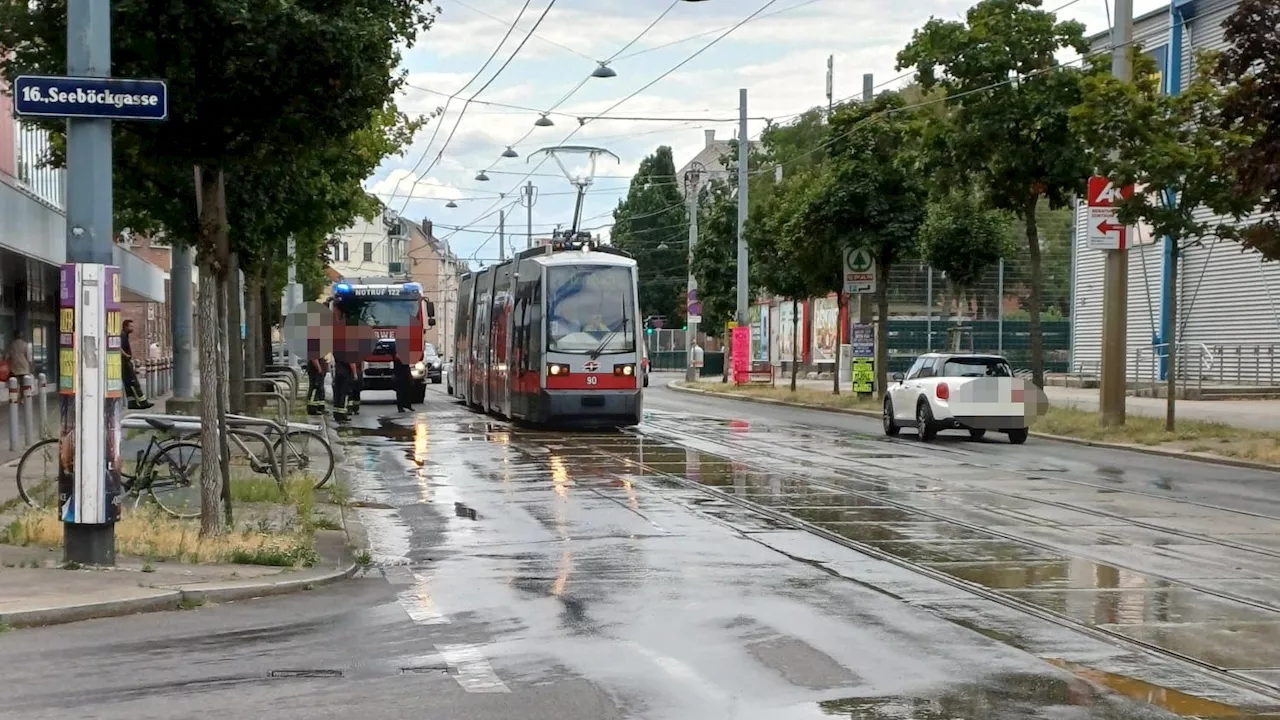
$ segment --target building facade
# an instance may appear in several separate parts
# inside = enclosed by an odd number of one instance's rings
[[[447,243],[433,236],[433,223],[425,218],[420,224],[405,220],[408,226],[408,242],[405,256],[410,275],[414,281],[421,283],[424,293],[435,304],[437,325],[426,329],[426,341],[433,344],[439,355],[447,361],[452,357],[454,320],[458,299],[458,279],[461,269],[459,261],[451,251]]]
[[[1176,374],[1222,384],[1280,385],[1280,264],[1263,262],[1262,255],[1225,240],[1205,239],[1182,251],[1177,271],[1176,342],[1184,348],[1177,352],[1181,371]],[[1152,237],[1145,228],[1138,228],[1135,246],[1128,251],[1128,278],[1127,369],[1130,380],[1139,384],[1161,380],[1165,319],[1171,309],[1163,293],[1174,259],[1168,239]],[[1226,48],[1222,24],[1237,6],[1237,0],[1173,0],[1170,7],[1135,19],[1134,41],[1155,58],[1166,92],[1177,93],[1194,77],[1197,52]],[[1097,374],[1101,359],[1104,252],[1088,248],[1087,212],[1082,201],[1077,211],[1072,308],[1072,366],[1075,373]],[[1109,49],[1109,37],[1101,35],[1091,39],[1095,50]]]
[[[59,288],[59,267],[66,259],[66,171],[44,166],[51,143],[47,131],[16,119],[7,86],[0,85],[0,348],[7,347],[16,329],[25,332],[32,346],[38,372],[53,377],[58,369],[50,363],[57,340],[55,328]],[[121,268],[124,301],[132,303],[165,302],[165,273],[123,247],[116,245],[114,262]]]
[[[353,225],[338,232],[333,245],[330,267],[346,278],[385,276],[389,274],[401,274],[407,272],[406,255],[408,244],[408,223],[401,220],[395,212],[389,209],[384,209],[381,216],[370,221],[358,217]]]

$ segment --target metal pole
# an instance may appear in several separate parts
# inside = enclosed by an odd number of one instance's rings
[[[10,377],[7,384],[9,414],[8,412],[9,430],[9,446],[10,452],[17,452],[22,449],[21,432],[21,423],[18,405],[20,388],[16,377]]]
[[[874,87],[874,75],[871,73],[867,73],[863,75],[863,83],[862,98],[864,102],[872,100]]]
[[[926,350],[932,353],[933,302],[934,304],[933,291],[933,270],[931,266],[926,266],[927,271],[926,292],[926,306],[927,310],[926,321]]]
[[[688,272],[686,308],[690,308],[697,299],[696,295],[698,286],[693,269],[694,250],[698,237],[698,194],[700,175],[698,168],[691,168],[686,174],[685,180],[689,206]],[[698,370],[695,366],[694,346],[697,338],[697,319],[686,318],[685,347],[687,357],[686,382],[696,382],[698,378]]]
[[[48,431],[47,379],[44,373],[38,374],[38,392],[37,403],[38,416],[40,428],[39,437],[43,439]]]
[[[194,398],[194,382],[195,372],[192,337],[193,304],[192,277],[194,249],[186,246],[174,246],[171,251],[170,289],[172,305],[170,309],[170,319],[173,349],[173,371],[172,386],[174,398],[189,399]]]
[[[1102,355],[1100,401],[1100,423],[1104,426],[1124,425],[1126,410],[1126,375],[1128,272],[1128,258],[1125,250],[1106,250],[1104,278]],[[1114,76],[1123,81],[1131,80],[1132,64],[1129,57],[1129,46],[1133,39],[1133,0],[1116,0],[1114,25],[1111,32],[1112,70]]]
[[[998,354],[1003,354],[1003,336],[1004,324],[1003,309],[1004,287],[1004,279],[1005,263],[1003,258],[1000,258],[998,266],[997,301],[998,325],[998,333],[997,348]]]
[[[530,249],[532,245],[533,232],[532,231],[532,210],[536,200],[536,189],[530,180],[526,185],[522,193],[521,200],[527,210],[527,240],[526,249]]]
[[[23,436],[27,446],[33,445],[40,435],[36,432],[34,406],[35,401],[34,388],[34,378],[30,375],[25,375],[22,381],[22,396],[21,401],[23,412]]]
[[[747,89],[743,88],[740,92],[738,155],[737,239],[737,305],[736,320],[739,325],[745,325],[748,320],[748,249],[744,232],[748,209],[748,163],[750,143],[748,135],[747,102]]]
[[[499,210],[499,261],[505,260],[505,210]]]
[[[67,119],[66,159],[67,171],[66,227],[67,232],[66,262],[111,265],[113,261],[112,125],[109,119]],[[79,0],[67,4],[67,75],[85,77],[111,77],[110,0]],[[115,553],[114,523],[94,524],[64,523],[64,558],[68,561],[92,565],[113,565]],[[82,408],[82,412],[104,414],[106,408],[99,393],[95,408]]]
[[[829,54],[827,62],[826,88],[826,96],[828,103],[828,123],[830,123],[833,107],[834,67],[833,68],[834,56]]]

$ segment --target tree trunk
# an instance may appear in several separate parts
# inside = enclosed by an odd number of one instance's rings
[[[1176,423],[1176,389],[1177,347],[1176,320],[1179,250],[1175,241],[1171,239],[1167,242],[1173,243],[1172,256],[1165,295],[1168,309],[1164,331],[1167,362],[1166,367],[1166,389],[1167,395],[1165,429],[1169,432],[1174,432]]]
[[[792,358],[791,367],[790,390],[794,393],[797,388],[797,378],[800,356],[800,350],[798,346],[798,300],[792,299]]]
[[[242,331],[244,320],[241,311],[241,301],[244,296],[244,288],[240,280],[240,269],[238,253],[231,253],[226,278],[228,293],[227,315],[229,333],[227,347],[229,378],[229,396],[231,412],[244,414],[245,410],[245,348],[244,337]],[[266,390],[262,386],[254,390]],[[252,374],[247,377],[258,377]]]
[[[1028,198],[1024,210],[1024,216],[1029,255],[1030,284],[1028,302],[1028,311],[1030,354],[1030,361],[1034,385],[1044,388],[1044,352],[1040,313],[1041,309],[1042,275],[1040,246],[1036,221],[1036,213],[1039,197],[1039,193],[1031,193]]]
[[[889,378],[888,367],[888,335],[887,326],[889,314],[889,297],[887,280],[889,276],[890,265],[877,260],[877,281],[874,295],[876,304],[877,317],[875,318],[874,347],[875,388],[881,401],[885,395]]]
[[[219,437],[218,392],[219,367],[217,357],[219,317],[216,249],[226,231],[220,206],[222,200],[217,168],[198,168],[196,170],[199,223],[197,242],[200,277],[197,304],[198,364],[200,377],[201,511],[201,538],[222,535],[226,528],[223,515],[219,510],[219,501],[224,487]]]
[[[244,343],[245,377],[262,377],[264,372],[261,344],[262,343],[261,326],[264,321],[265,310],[260,307],[261,294],[258,290],[260,279],[256,270],[246,274],[244,292],[245,314],[244,321],[246,328]],[[251,403],[246,400],[244,405],[247,409],[256,407],[258,403]]]
[[[219,441],[218,454],[221,460],[222,498],[226,521],[229,527],[234,527],[229,474],[229,452],[226,416],[229,408],[228,360],[227,307],[227,283],[225,278],[217,279],[218,320],[218,337],[216,357],[218,376],[215,399],[217,410],[217,426],[219,430]]]
[[[197,307],[197,330],[199,338],[199,352],[198,363],[201,380],[199,389],[201,430],[200,434],[201,454],[200,482],[201,486],[201,537],[219,536],[225,532],[223,516],[219,509],[222,492],[223,475],[221,470],[218,416],[218,313],[218,286],[214,269],[207,259],[200,263],[200,278]]]
[[[833,395],[840,395],[840,381],[839,374],[841,359],[841,354],[842,326],[848,324],[841,321],[842,311],[846,305],[846,297],[842,291],[837,291],[837,326],[833,354],[834,358],[833,369]]]

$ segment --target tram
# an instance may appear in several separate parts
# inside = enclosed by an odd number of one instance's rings
[[[556,237],[550,244],[523,251],[506,262],[464,275],[460,281],[454,340],[454,371],[449,377],[448,393],[478,411],[540,425],[577,424],[628,426],[640,423],[642,412],[641,358],[643,338],[638,305],[636,261],[625,253],[580,234],[570,238]]]

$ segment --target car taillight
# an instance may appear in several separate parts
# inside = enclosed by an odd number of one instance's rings
[[[939,383],[936,387],[935,393],[937,398],[941,400],[945,400],[949,399],[949,386],[945,383]]]
[[[627,364],[623,365],[615,365],[613,369],[613,374],[616,376],[632,376],[635,370],[633,365]]]

